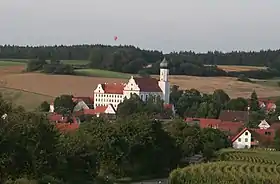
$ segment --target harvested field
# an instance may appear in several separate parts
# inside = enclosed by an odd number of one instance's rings
[[[233,65],[217,65],[218,67],[219,68],[223,70],[228,72],[233,71],[248,71],[257,70],[266,69],[266,67],[253,66],[249,66]]]
[[[34,110],[44,101],[46,101],[51,102],[53,99],[53,97],[43,95],[30,92],[28,92],[20,90],[11,89],[0,87],[0,93],[3,95],[4,99],[8,100],[17,105],[21,105],[21,106],[25,107],[26,110]]]
[[[22,73],[24,71],[25,67],[24,65],[20,65],[16,66],[12,66],[0,67],[0,77],[6,75],[15,74]]]
[[[17,89],[21,89],[27,91],[36,92],[42,94],[53,96],[57,96],[63,94],[70,94],[82,96],[93,96],[93,91],[99,83],[110,82],[126,82],[126,80],[107,78],[102,78],[86,77],[78,76],[56,75],[49,75],[38,73],[24,73],[22,74],[17,74],[4,76],[2,80],[6,81],[6,87]]]
[[[20,74],[7,75],[0,78],[6,82],[6,87],[24,90],[52,96],[57,96],[61,94],[70,94],[82,96],[92,96],[93,90],[96,88],[97,84],[106,82],[111,83],[116,82],[127,82],[127,79],[100,78],[92,77],[74,76],[58,75],[49,75],[37,73],[24,73]],[[238,81],[234,78],[226,77],[205,77],[183,76],[171,76],[170,79],[171,84],[179,85],[181,89],[187,89],[194,88],[199,90],[205,93],[212,93],[216,89],[222,89],[226,91],[231,97],[249,97],[252,91],[255,89],[259,97],[265,97],[280,96],[279,88],[275,87],[263,86],[258,84],[252,83],[247,83]]]

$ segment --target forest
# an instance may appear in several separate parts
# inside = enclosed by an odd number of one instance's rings
[[[5,45],[0,47],[0,59],[37,59],[42,61],[45,60],[88,60],[91,62],[87,67],[135,74],[143,71],[150,74],[157,74],[158,72],[160,61],[165,57],[170,61],[170,73],[178,75],[212,76],[234,76],[236,77],[242,74],[250,78],[257,78],[262,79],[276,77],[280,76],[280,50],[270,50],[255,52],[235,52],[225,53],[216,51],[205,53],[196,53],[191,51],[175,52],[164,54],[162,52],[154,50],[145,50],[132,46],[119,46],[97,45],[47,46],[40,46],[36,47],[26,46],[15,46]],[[215,65],[236,65],[259,66],[265,66],[269,69],[254,71],[228,72],[220,69]]]

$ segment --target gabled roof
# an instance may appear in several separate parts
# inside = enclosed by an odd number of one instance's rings
[[[147,77],[144,77],[140,78],[134,78],[134,79],[136,83],[140,89],[140,91],[147,92],[162,92],[162,91],[159,86],[158,84],[158,80],[154,78]]]
[[[247,128],[245,128],[235,136],[232,138],[232,142],[233,142],[239,138],[245,131],[250,130]]]
[[[221,112],[219,116],[219,119],[223,121],[240,122],[244,122],[244,123],[249,121],[249,112],[247,111],[236,111],[225,110],[221,111]]]
[[[113,83],[111,84],[107,83],[103,83],[105,84],[101,84],[102,86],[103,91],[104,89],[104,93],[113,94],[123,94],[124,86],[124,84],[120,83]]]
[[[197,118],[186,118],[185,121],[188,122],[193,122],[198,121],[199,123],[200,128],[216,128],[222,131],[225,131],[230,133],[230,135],[236,135],[240,129],[241,128],[245,125],[244,124],[239,122],[222,121],[219,119],[215,119]]]
[[[106,106],[97,106],[94,110],[95,114],[100,114],[98,113],[102,114],[100,113],[105,113],[105,112],[108,107],[108,105]]]
[[[75,113],[76,116],[87,115],[93,115],[106,113],[106,111],[108,108],[112,108],[115,114],[116,110],[115,110],[112,105],[108,105],[106,106],[98,106],[94,109],[84,109],[80,111],[76,112]]]
[[[55,113],[51,113],[53,114],[48,115],[48,120],[52,122],[57,122],[66,123],[68,121],[67,117],[63,117],[62,115]]]
[[[93,98],[91,97],[74,97],[72,98],[74,102],[76,101],[80,101],[80,100],[84,101],[87,105],[93,104],[94,102]]]

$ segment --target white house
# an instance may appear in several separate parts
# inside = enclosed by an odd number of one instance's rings
[[[164,58],[160,65],[160,80],[153,78],[146,77],[142,78],[134,77],[132,75],[127,84],[121,83],[117,84],[116,82],[111,84],[107,83],[102,84],[98,84],[94,92],[94,108],[101,106],[107,106],[111,104],[116,110],[118,106],[125,98],[129,99],[132,94],[137,94],[143,101],[147,100],[149,96],[160,96],[163,100],[165,104],[169,104],[170,89],[170,85],[168,79],[169,74],[168,63],[166,59]]]
[[[250,129],[244,128],[243,130],[232,139],[233,148],[238,149],[242,149],[246,148],[247,149],[251,148],[251,144],[252,136],[250,131],[248,130]]]
[[[270,128],[270,127],[269,123],[265,120],[262,120],[260,124],[257,126],[261,129],[266,129]]]

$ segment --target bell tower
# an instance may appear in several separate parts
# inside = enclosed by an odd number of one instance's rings
[[[161,89],[163,93],[162,99],[163,99],[165,104],[169,104],[170,89],[170,85],[168,79],[169,72],[168,65],[168,61],[164,58],[162,62],[160,64],[160,79],[158,83],[158,84]]]

